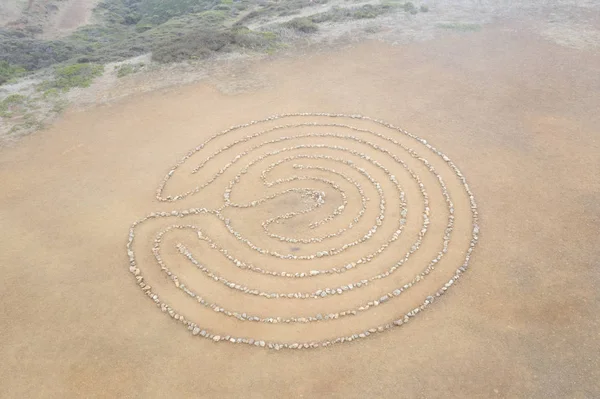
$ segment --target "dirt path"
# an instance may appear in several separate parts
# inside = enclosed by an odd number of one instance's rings
[[[21,14],[23,10],[27,5],[27,1],[23,0],[13,0],[9,1],[3,1],[0,5],[0,26],[3,26],[8,23],[16,20]]]
[[[92,15],[92,12],[99,0],[71,0],[58,4],[59,11],[52,15],[44,30],[44,38],[49,39],[65,36],[74,31],[79,27],[88,24]]]
[[[450,35],[442,40],[395,47],[369,42],[330,53],[261,62],[247,72],[270,84],[253,92],[226,96],[208,83],[150,93],[84,112],[67,114],[53,128],[0,151],[0,231],[3,304],[1,314],[0,397],[263,397],[592,398],[600,396],[598,325],[597,225],[600,221],[600,167],[598,135],[600,98],[600,56],[591,51],[565,48],[529,35],[523,26],[500,26],[476,32]],[[468,273],[445,296],[401,328],[332,348],[279,352],[199,339],[159,310],[141,293],[129,271],[125,246],[130,223],[149,212],[197,207],[218,208],[233,172],[226,172],[215,188],[170,205],[154,200],[158,183],[178,159],[215,132],[277,113],[314,111],[367,115],[399,125],[441,149],[461,168],[478,200],[482,234]],[[175,301],[185,316],[218,332],[259,335],[276,340],[325,339],[372,326],[410,308],[422,290],[428,291],[450,276],[469,244],[471,218],[459,183],[434,156],[429,158],[444,178],[456,204],[456,225],[447,260],[420,287],[361,316],[304,325],[273,325],[238,321],[190,303],[160,272],[149,250],[159,225],[152,225],[136,234],[139,267],[163,299]],[[272,290],[316,288],[312,280],[280,281],[238,270],[196,238],[184,231],[165,237],[165,260],[190,286],[227,307],[245,307],[255,313],[288,315],[351,306],[407,278],[405,269],[366,288],[320,301],[250,299],[212,281],[186,264],[172,244],[183,241],[199,259],[227,277]],[[446,202],[435,180],[408,157],[429,191],[432,222],[427,240],[406,269],[415,271],[443,240]],[[265,236],[259,221],[312,204],[291,195],[270,206],[235,214],[231,219],[249,238]],[[232,159],[224,156],[202,173],[189,176],[190,166],[181,167],[167,187],[169,196],[191,189]],[[344,144],[367,152],[395,173],[406,188],[409,212],[423,204],[418,188],[393,160],[370,148]],[[224,247],[260,259],[230,237],[218,221],[197,216],[193,221]],[[371,175],[383,184],[386,202],[386,223],[398,217],[397,196],[385,173],[375,170]],[[395,253],[353,271],[321,281],[333,283],[383,270]],[[241,202],[262,196],[271,191],[241,179],[241,191],[232,191],[232,200]],[[279,234],[313,233],[306,228],[286,222],[272,228]],[[328,187],[322,216],[339,204],[341,199]],[[377,191],[369,186],[368,221],[377,215]],[[408,217],[406,234],[414,237],[418,232],[419,211]],[[300,262],[268,260],[266,267],[306,267]],[[274,161],[266,160],[248,174],[260,182],[260,171]],[[359,209],[358,195],[348,199],[348,209]],[[304,144],[333,144],[329,139],[312,139]],[[378,238],[357,247],[375,249]],[[360,173],[339,169],[359,182]],[[339,184],[350,193],[351,184],[338,177]],[[346,216],[341,216],[329,225],[337,228]],[[210,153],[191,159],[193,167]],[[288,175],[274,169],[274,179]],[[333,266],[328,259],[317,265]]]

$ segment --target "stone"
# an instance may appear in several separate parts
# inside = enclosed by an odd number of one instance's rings
[[[466,271],[472,251],[476,244],[479,232],[477,207],[466,180],[450,160],[426,141],[388,124],[358,115],[348,115],[302,113],[287,115],[275,115],[266,119],[232,127],[214,136],[219,137],[251,125],[258,125],[250,136],[236,135],[237,139],[226,146],[219,149],[194,169],[194,173],[202,172],[205,163],[222,153],[234,156],[211,176],[190,191],[172,196],[163,196],[164,189],[178,167],[204,147],[207,141],[194,148],[163,179],[155,195],[159,201],[174,202],[183,199],[204,189],[211,190],[215,181],[239,160],[243,168],[226,184],[223,196],[224,205],[219,209],[195,208],[181,211],[173,210],[151,214],[135,222],[130,229],[127,247],[129,267],[141,289],[165,312],[169,314],[196,335],[207,336],[216,342],[221,340],[232,343],[247,343],[260,347],[267,346],[276,350],[329,346],[335,343],[348,342],[405,323],[450,288],[462,272]],[[303,271],[279,271],[265,270],[229,255],[229,248],[221,247],[218,242],[211,241],[210,230],[187,224],[174,224],[161,230],[155,239],[152,252],[161,270],[175,286],[204,306],[220,313],[218,317],[235,317],[243,322],[278,323],[305,323],[320,322],[356,314],[388,301],[406,291],[429,275],[450,247],[454,219],[467,216],[470,208],[473,236],[463,263],[453,278],[426,299],[423,304],[407,313],[405,317],[384,325],[371,328],[362,333],[309,344],[275,344],[253,339],[212,336],[161,302],[143,278],[137,264],[132,244],[137,226],[150,219],[171,217],[174,223],[187,215],[210,214],[230,232],[233,238],[257,253],[287,262],[335,256],[358,245],[367,249],[364,257],[341,266],[331,262],[331,269]],[[222,308],[200,297],[191,286],[187,287],[171,272],[161,257],[160,249],[164,233],[174,229],[192,229],[203,243],[210,246],[211,255],[205,259],[207,266],[200,262],[180,243],[177,248],[193,266],[214,280],[244,294],[261,296],[272,300],[318,298],[362,288],[377,280],[387,278],[403,265],[411,254],[418,251],[433,216],[439,215],[430,203],[424,184],[417,173],[418,169],[409,169],[402,157],[412,157],[423,164],[428,172],[438,179],[441,194],[445,197],[449,215],[440,253],[426,268],[411,281],[376,300],[370,297],[354,308],[326,315],[287,317],[250,316],[240,310]],[[373,262],[397,240],[405,240],[401,234],[408,221],[406,197],[400,185],[395,173],[405,168],[406,178],[415,181],[416,194],[421,196],[423,213],[415,215],[415,220],[423,218],[419,233],[408,254],[399,254],[397,262],[385,270],[377,272],[366,279],[334,289],[318,290],[313,293],[289,292],[262,292],[259,287],[249,288],[232,281],[227,281],[211,268],[212,252],[218,252],[240,268],[246,268],[258,273],[286,278],[302,278],[348,271],[356,267],[364,268],[366,263]],[[283,243],[294,244],[320,243],[339,236],[357,225],[371,205],[380,212],[365,231],[364,236],[345,243],[338,248],[328,248],[309,255],[279,253],[271,249],[258,247],[236,229],[242,219],[231,219],[222,211],[226,208],[239,208],[268,207],[271,200],[287,193],[296,193],[306,200],[307,208],[289,209],[287,213],[277,210],[274,217],[262,223],[265,233]],[[361,204],[359,212],[349,224],[337,232],[305,238],[278,236],[269,229],[272,223],[278,224],[322,206],[329,206],[329,190],[337,191],[341,196],[341,204],[333,204],[333,213],[309,227],[316,228],[326,224],[343,211],[356,208],[348,200]],[[296,169],[313,169],[324,173],[322,183],[330,186],[327,192],[290,186],[282,191],[256,198],[245,198],[236,186],[245,174],[261,165],[263,169],[260,177],[267,188],[299,180],[299,176],[292,173],[273,180],[267,175],[281,164],[301,160],[300,164],[292,165]],[[394,134],[380,133],[377,128],[360,130],[351,125],[339,124],[338,129],[347,129],[345,133],[312,130],[297,136],[271,136],[257,147],[249,141],[275,130],[266,127],[262,130],[258,127],[267,121],[284,120],[291,115],[295,118],[331,117],[334,124],[348,117],[370,123],[375,127],[380,124],[392,130]],[[468,206],[455,208],[441,175],[434,167],[426,157],[440,157],[446,162],[441,166],[458,176],[468,197]],[[394,233],[373,252],[369,248],[369,240],[380,234],[378,227],[390,221],[395,214]],[[353,174],[361,174],[376,191],[375,204],[369,205],[371,200],[361,186],[353,181]],[[357,186],[358,196],[351,197],[336,183],[343,180]],[[264,145],[285,144],[294,139],[287,148],[278,147],[268,154],[255,151]],[[386,185],[382,185],[371,173],[370,168],[387,175]],[[395,137],[395,132],[411,141],[415,147],[405,147]],[[397,198],[395,213],[389,213],[390,195]],[[330,138],[335,138],[336,143],[345,140],[350,146],[327,144]],[[291,156],[285,152],[291,149],[304,150]],[[292,129],[303,124],[291,123],[282,127]],[[362,161],[357,165],[351,158],[361,157]],[[333,168],[333,162],[339,163],[344,169]],[[388,169],[388,159],[391,165],[395,160],[395,167]],[[371,142],[369,135],[379,137]],[[386,160],[385,166],[378,162],[382,159]],[[321,126],[311,123],[302,126]],[[266,159],[274,162],[264,165]],[[288,286],[282,279],[282,287]],[[366,148],[363,153],[358,146]],[[351,175],[345,170],[353,170]]]

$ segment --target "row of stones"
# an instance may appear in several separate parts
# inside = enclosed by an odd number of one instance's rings
[[[217,341],[226,339],[230,342],[245,343],[249,343],[254,345],[271,347],[275,349],[284,348],[293,348],[323,346],[327,346],[331,344],[350,341],[354,339],[366,337],[373,332],[373,328],[361,333],[346,337],[341,337],[331,341],[323,341],[319,343],[290,344],[268,343],[251,339],[241,338],[235,338],[211,334],[201,329],[193,323],[186,321],[186,323],[194,335],[204,336],[210,339]],[[453,163],[444,155],[431,146],[425,141],[414,136],[409,135],[421,142],[436,154],[442,157],[462,181],[470,200],[474,226],[473,231],[473,237],[465,258],[465,262],[457,271],[453,279],[437,292],[436,296],[441,295],[453,282],[460,274],[466,270],[470,257],[472,251],[478,238],[477,213],[475,203],[472,195],[464,178]],[[138,268],[136,266],[131,245],[133,241],[133,230],[136,224],[153,217],[174,216],[184,216],[187,212],[198,213],[211,211],[199,209],[201,210],[195,210],[185,211],[181,214],[171,213],[162,213],[153,215],[135,223],[130,232],[130,240],[128,243],[128,252],[130,256],[130,270],[135,275],[140,285],[145,292],[149,296],[166,311],[178,320],[185,320],[183,317],[177,314],[165,304],[161,303],[157,295],[152,293],[151,288],[144,283]],[[406,314],[404,321],[407,317],[411,317],[430,303],[432,297],[429,297],[422,306]],[[400,325],[403,319],[400,319],[395,322],[375,329],[377,331],[382,331],[394,325]],[[386,126],[397,130],[408,135],[408,134],[401,130],[390,125],[384,124]],[[340,115],[317,114],[320,116],[326,116],[339,117]],[[276,119],[280,117],[271,117],[266,120]],[[385,296],[379,299],[387,300],[388,296]],[[410,150],[409,151],[413,157],[415,153]],[[452,217],[453,212],[452,207],[450,213]],[[369,120],[369,118],[361,117],[362,119]],[[438,179],[443,183],[439,174]],[[338,126],[346,126],[344,125],[334,124]],[[425,165],[429,165],[425,159]],[[451,203],[447,196],[447,202]],[[300,116],[300,114],[296,114],[293,116]],[[249,125],[243,125],[239,127],[248,126]],[[377,120],[377,123],[383,124]],[[429,272],[434,269],[430,268]]]
[[[374,223],[363,236],[338,248],[333,248],[308,255],[281,254],[279,252],[267,250],[256,245],[248,239],[244,237],[232,227],[229,220],[223,217],[226,226],[232,234],[239,240],[255,251],[261,254],[273,256],[281,259],[304,260],[310,260],[327,256],[333,256],[343,252],[352,247],[369,240],[383,223],[386,209],[384,195],[380,185],[363,169],[352,164],[348,165],[358,170],[366,176],[373,184],[377,190],[380,198],[379,213]],[[397,240],[406,221],[406,217],[402,217],[398,222],[397,229],[392,236],[380,249],[370,256],[373,257],[384,251],[388,247],[390,243]],[[398,191],[398,195],[401,200],[399,212],[402,215],[407,215],[407,210],[404,195],[401,188],[397,182],[395,184]],[[339,235],[347,230],[345,227],[336,233],[323,237],[316,237],[312,239],[311,243],[320,243],[328,239]],[[299,157],[314,159],[323,159],[340,162],[344,162],[344,160],[324,155],[315,156],[305,155]],[[429,208],[426,206],[423,216],[424,223],[422,237],[425,234],[429,220]],[[298,216],[299,212],[290,212],[281,216],[286,218]],[[315,147],[341,150],[341,148],[336,146],[322,146],[320,145]],[[278,238],[291,243],[298,240],[284,237]],[[253,206],[259,206],[264,202],[264,198],[254,202]],[[276,155],[289,150],[285,148],[271,153]],[[362,201],[367,202],[363,192],[359,192]],[[351,223],[348,228],[352,228],[355,223]],[[311,180],[316,178],[307,177]],[[392,175],[392,179],[396,180]]]
[[[380,184],[363,169],[358,167],[351,161],[345,159],[322,155],[316,156],[304,155],[285,158],[287,161],[301,158],[322,159],[343,163],[358,171],[371,181],[378,192],[380,199],[380,213],[377,217],[373,226],[359,239],[345,244],[340,248],[320,251],[310,255],[300,256],[289,254],[284,255],[258,247],[244,237],[231,226],[230,220],[222,214],[222,208],[214,213],[224,222],[232,235],[257,252],[285,259],[314,259],[334,255],[359,244],[371,238],[385,218],[385,200]],[[397,229],[391,236],[379,249],[348,264],[324,270],[312,270],[308,272],[292,272],[266,270],[240,260],[230,255],[226,249],[218,248],[220,252],[224,255],[237,267],[275,276],[302,278],[325,274],[342,273],[361,264],[369,262],[388,248],[390,244],[398,239],[406,223],[407,211],[405,196],[395,176],[375,160],[370,159],[369,161],[384,171],[397,188],[400,201],[399,212],[401,216]],[[418,176],[404,165],[419,186],[424,203],[423,224],[417,240],[412,246],[409,255],[418,249],[427,231],[429,220],[428,194]],[[293,188],[266,197],[253,202],[250,206],[258,206],[270,199],[291,191],[306,190]],[[285,213],[281,218],[290,218],[307,211]],[[324,239],[339,235],[340,231],[324,238],[312,238],[313,242],[322,242]],[[449,212],[453,214],[453,207],[443,185],[444,193],[449,203]],[[367,199],[362,189],[358,188],[362,203],[366,203]],[[341,146],[317,146],[321,148],[328,148],[338,150],[345,150]],[[352,150],[352,154],[364,159],[366,155]],[[283,149],[273,152],[267,155],[275,155],[290,149]],[[343,176],[346,180],[350,180],[349,176],[333,170],[337,174]],[[452,226],[453,215],[451,214],[449,220],[448,229]],[[263,156],[248,165],[252,165],[267,156]],[[239,182],[239,175],[232,180],[232,182]],[[295,165],[299,169],[304,169],[304,165]],[[295,239],[284,239],[289,242],[294,242]],[[211,247],[217,248],[216,244],[211,242]],[[323,171],[331,169],[325,168],[316,168]],[[331,182],[331,187],[336,188],[335,184]],[[355,224],[351,223],[348,228],[352,228]],[[277,236],[280,241],[285,238]],[[294,177],[286,180],[292,181]],[[303,149],[306,146],[298,146]]]
[[[244,286],[227,280],[213,273],[205,266],[196,261],[189,251],[179,243],[179,249],[193,264],[210,277],[230,288],[249,294],[262,296],[268,298],[321,298],[331,294],[342,294],[347,291],[365,286],[371,281],[383,278],[388,276],[407,260],[409,256],[417,250],[420,244],[420,239],[406,255],[404,259],[393,267],[387,272],[374,276],[369,279],[345,285],[339,287],[320,289],[310,293],[282,293],[266,292]],[[162,235],[160,233],[155,242],[155,256],[161,267],[175,283],[177,287],[181,289],[204,305],[210,307],[214,310],[239,319],[274,323],[281,322],[307,322],[323,320],[323,316],[319,314],[313,316],[288,318],[248,316],[246,312],[232,312],[206,300],[179,281],[178,277],[167,268],[161,257],[157,256]],[[434,266],[446,252],[452,226],[453,215],[451,214],[443,249],[433,261],[428,268],[418,275],[409,283],[387,294],[354,309],[326,315],[325,319],[342,317],[348,315],[354,315],[358,312],[366,310],[373,306],[377,306],[392,297],[397,296],[430,273]],[[328,159],[340,162],[346,162],[357,169],[352,162],[326,156],[304,156],[288,157],[283,161],[289,161],[299,158]],[[211,248],[217,248],[222,254],[229,255],[225,249],[220,248],[207,237],[197,228],[193,226],[188,226],[198,231],[199,237],[210,242]],[[377,188],[382,199],[383,195],[380,186],[363,168],[359,169]],[[313,270],[309,275],[318,275],[319,271]],[[397,185],[400,197],[405,195]],[[397,184],[396,178],[392,175],[390,179]],[[346,266],[343,270],[352,268],[351,264]],[[364,159],[364,154],[356,153]],[[381,206],[385,212],[384,201]],[[402,212],[406,212],[404,205]],[[235,260],[237,265],[241,261]],[[321,170],[330,170],[325,167]],[[372,257],[365,260],[371,261]],[[178,226],[182,229],[186,226]],[[270,154],[277,154],[277,151]],[[396,234],[393,239],[397,238]]]
[[[328,133],[323,134],[317,133],[311,133],[297,136],[286,136],[264,142],[238,154],[231,163],[227,164],[204,184],[182,195],[174,197],[180,199],[200,190],[215,180],[232,165],[254,150],[266,145],[294,139],[312,137],[334,137],[358,142],[367,145],[392,157],[406,169],[410,172],[412,176],[418,183],[423,195],[425,205],[424,220],[424,229],[426,230],[429,215],[428,198],[421,180],[408,167],[402,160],[383,147],[371,143],[365,140],[352,136]],[[271,195],[257,201],[252,201],[247,204],[232,204],[229,197],[233,186],[240,180],[240,176],[248,172],[248,168],[255,163],[260,161],[268,156],[276,155],[283,151],[305,148],[325,148],[346,151],[369,161],[386,172],[391,180],[397,184],[394,176],[380,164],[367,155],[338,146],[318,145],[300,145],[295,147],[278,150],[260,157],[249,164],[232,180],[224,195],[225,206],[242,207],[251,207],[259,205],[286,192],[294,191],[299,189],[291,189]],[[344,247],[309,255],[300,256],[292,254],[282,254],[271,252],[257,246],[229,227],[231,233],[244,242],[251,248],[263,254],[271,254],[283,259],[313,259],[317,257],[334,255],[342,252],[353,245],[348,244]],[[311,126],[315,124],[302,124],[292,125],[288,124],[259,132],[238,140],[233,143],[222,148],[210,156],[193,171],[197,172],[210,160],[224,151],[267,132],[280,128],[286,128],[298,126]],[[407,148],[397,141],[371,131],[342,124],[316,124],[318,126],[328,126],[343,127],[363,133],[369,133],[381,138],[384,138],[401,147],[423,163],[435,174],[434,168],[426,160],[421,158],[413,151]],[[167,175],[160,187],[157,197],[163,199],[161,194],[165,184],[179,166],[192,155],[188,154]],[[375,225],[359,243],[369,238],[381,223]],[[298,241],[295,239],[279,237],[279,239],[292,243]],[[445,192],[450,212],[453,213],[453,206]],[[313,238],[309,242],[321,242],[324,238]],[[198,147],[191,154],[198,150],[215,137],[215,136]],[[294,216],[299,213],[287,214],[287,216]],[[442,185],[441,176],[436,174]],[[405,223],[404,217],[399,223]],[[382,211],[384,205],[380,204]],[[334,234],[325,238],[331,238]],[[226,218],[221,218],[227,222]],[[376,186],[380,185],[375,182]]]
[[[387,272],[374,276],[368,280],[364,280],[351,284],[343,285],[339,287],[320,289],[310,293],[278,293],[262,291],[231,282],[211,272],[206,266],[202,265],[185,249],[180,244],[179,248],[199,269],[203,271],[216,281],[219,281],[228,287],[249,294],[262,296],[268,298],[320,298],[332,294],[341,294],[347,291],[365,286],[371,281],[389,276],[393,272],[403,263],[407,260],[410,255],[418,249],[422,236],[419,241],[412,247],[403,260],[399,262]],[[225,309],[216,304],[205,302],[204,298],[193,292],[184,284],[180,284],[177,277],[170,272],[159,257],[156,257],[162,269],[175,281],[177,286],[182,288],[186,293],[195,298],[201,303],[227,315],[244,320],[275,322],[293,322],[298,321],[303,322],[316,321],[324,319],[320,315],[304,317],[282,319],[281,317],[248,317],[245,312],[232,312]],[[363,311],[375,306],[393,296],[397,296],[403,291],[422,279],[433,270],[433,266],[438,262],[446,251],[452,227],[453,216],[451,214],[445,238],[445,244],[442,250],[425,271],[418,275],[409,283],[392,292],[382,296],[377,300],[370,301],[362,306],[338,313],[328,315],[332,318],[354,314],[358,311]],[[381,208],[385,211],[381,187],[364,169],[356,167],[352,161],[322,155],[318,156],[301,155],[286,158],[269,166],[266,171],[270,170],[276,165],[300,158],[327,159],[345,163],[363,173],[377,188],[382,199]],[[212,248],[216,248],[223,254],[229,257],[238,267],[243,266],[242,262],[230,256],[227,250],[220,248],[211,240],[210,244]],[[375,161],[370,160],[385,171],[396,185],[398,189],[400,197],[403,198],[404,194],[398,185],[395,176],[391,175],[385,168]],[[244,171],[267,156],[275,155],[288,149],[282,149],[268,154],[248,164]],[[353,262],[338,270],[348,270],[357,264]],[[366,259],[359,259],[358,264],[374,259],[368,256]],[[337,146],[319,146],[319,148],[327,148],[344,149]],[[316,269],[307,273],[312,276],[320,274]],[[155,243],[157,252],[162,234]],[[403,203],[401,214],[406,216],[406,209]],[[355,155],[365,158],[364,154],[354,151]],[[239,175],[232,181],[239,182]],[[332,171],[343,176],[347,178],[343,173]],[[393,240],[397,239],[398,234],[394,234]],[[423,185],[419,182],[420,188],[424,191]],[[261,202],[259,201],[251,206],[256,206]],[[427,199],[427,194],[423,192],[423,196]],[[203,234],[197,229],[201,238]],[[304,168],[298,164],[296,168]],[[442,180],[442,188],[446,191]],[[319,168],[323,170],[331,170],[326,168]],[[420,232],[424,234],[426,230],[424,229]],[[428,224],[427,218],[424,225]],[[382,248],[387,248],[389,243]],[[299,277],[304,277],[302,272]],[[345,136],[337,138],[349,138]],[[317,257],[323,253],[317,253]],[[263,172],[263,177],[267,173]],[[365,195],[361,193],[361,198]],[[404,219],[400,222],[404,224]],[[355,244],[350,242],[350,246]]]
[[[318,314],[314,316],[285,318],[279,317],[262,317],[249,315],[245,312],[232,312],[206,300],[179,281],[178,277],[171,272],[164,263],[159,251],[159,246],[164,234],[174,228],[191,228],[198,232],[200,238],[209,241],[210,239],[202,234],[198,227],[190,225],[186,226],[175,225],[168,228],[157,236],[153,250],[155,256],[161,268],[171,279],[175,285],[203,305],[209,307],[215,311],[243,320],[256,321],[270,323],[287,323],[294,322],[305,323],[342,317],[349,315],[355,315],[359,312],[367,310],[371,307],[387,301],[391,297],[399,295],[413,284],[408,284],[389,293],[354,309],[324,315]],[[199,263],[182,244],[178,244],[179,250],[197,267],[211,278],[222,283],[227,287],[241,291],[248,294],[258,295],[268,298],[320,298],[332,294],[341,294],[346,291],[365,286],[371,281],[386,276],[382,275],[375,276],[369,280],[365,280],[335,288],[320,289],[312,293],[268,293],[246,287],[227,280],[213,273],[205,266]],[[412,283],[418,282],[426,273],[416,277]],[[209,242],[213,248],[217,247],[215,243]],[[440,259],[444,252],[441,252],[436,260]],[[318,272],[312,271],[313,276]]]
[[[232,336],[234,335],[215,334],[193,322],[178,313],[171,307],[167,303],[161,302],[157,295],[152,293],[149,289],[144,291],[147,296],[165,313],[178,322],[185,326],[191,332],[192,336],[200,337],[215,342],[225,342],[235,344],[243,344],[276,350],[287,349],[309,349],[322,348],[366,338],[373,334],[383,332],[395,327],[401,326],[409,322],[412,318],[425,309],[437,299],[447,292],[447,291],[462,275],[468,269],[468,261],[464,261],[466,262],[458,269],[451,279],[432,295],[426,297],[422,304],[406,313],[389,323],[384,324],[351,334],[337,337],[329,340],[325,340],[301,342],[283,342],[263,340],[255,338]],[[469,257],[476,244],[472,243],[467,251]],[[134,275],[139,272],[139,268],[137,272],[132,272]],[[474,237],[476,243],[478,238]]]
[[[385,211],[385,200],[380,184],[365,170],[355,165],[352,161],[342,158],[325,155],[306,155],[302,154],[285,158],[281,161],[290,161],[298,159],[310,159],[327,160],[337,162],[356,170],[369,180],[377,191],[380,198],[379,213],[374,223],[362,238],[339,248],[334,248],[318,253],[307,255],[283,254],[261,248],[242,236],[225,222],[231,233],[251,248],[259,253],[275,256],[281,259],[306,260],[311,260],[317,257],[332,256],[342,252],[369,239],[377,230],[383,222]],[[282,191],[245,204],[238,204],[232,203],[229,197],[233,188],[240,180],[241,175],[250,167],[266,158],[290,151],[309,149],[325,149],[345,152],[366,160],[385,172],[398,191],[398,195],[400,199],[400,214],[407,215],[407,210],[403,192],[395,177],[382,165],[365,154],[339,146],[325,145],[298,145],[293,147],[288,147],[273,151],[258,157],[247,165],[241,172],[233,178],[225,192],[225,206],[238,207],[253,207],[258,206],[286,192]],[[323,237],[314,237],[310,239],[301,239],[278,236],[273,237],[285,242],[292,243],[302,242],[307,243],[320,243],[327,239],[338,236],[350,228],[358,221],[358,216],[345,228]],[[429,212],[428,197],[420,180],[413,172],[412,176],[420,186],[425,205],[423,216],[425,230],[428,223]],[[297,138],[293,136],[264,142],[251,148],[255,149],[267,145]],[[270,183],[271,185],[300,180],[304,177],[297,176],[287,179],[280,179]],[[328,168],[320,168],[332,173],[341,175],[346,180],[351,179],[347,175]],[[281,216],[281,218],[294,217],[304,212],[291,212]],[[335,191],[336,187],[318,178],[306,176],[306,180],[318,180],[330,185]],[[358,188],[362,203],[367,201],[362,188]],[[353,140],[353,137],[336,135],[337,139]],[[405,216],[399,220],[398,230],[406,221]],[[243,152],[239,155],[245,156],[250,152]],[[297,169],[303,169],[303,165],[297,165]],[[278,164],[277,162],[268,166],[272,167]],[[310,137],[305,134],[299,137]],[[339,205],[344,209],[346,204]],[[403,166],[411,172],[407,165]]]
[[[355,186],[361,198],[361,207],[353,221],[347,228],[338,229],[338,231],[320,237],[298,238],[291,238],[270,232],[269,227],[272,224],[278,224],[285,220],[293,218],[311,212],[325,203],[325,192],[313,192],[312,196],[315,200],[315,205],[300,211],[287,213],[276,217],[265,220],[261,225],[266,235],[272,238],[283,242],[307,244],[318,242],[320,240],[336,237],[344,233],[347,229],[352,227],[353,223],[358,223],[367,210],[367,204],[368,198],[364,195],[364,191],[359,183],[341,173],[329,169],[330,173],[336,174]],[[341,204],[330,214],[318,221],[309,224],[309,229],[314,229],[331,221],[342,214],[348,205],[347,195],[338,184],[333,181],[326,179],[308,176],[295,176],[285,179],[278,179],[273,182],[265,183],[266,187],[271,187],[276,184],[289,183],[295,181],[319,181],[332,187],[334,191],[338,192],[341,198]],[[325,168],[311,167],[300,165],[294,165],[294,169],[304,169],[325,171]]]

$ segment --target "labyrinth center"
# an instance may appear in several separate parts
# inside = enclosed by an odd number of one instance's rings
[[[406,324],[451,290],[467,268],[479,234],[476,204],[466,180],[453,161],[426,140],[384,122],[357,115],[319,114],[286,114],[238,125],[210,137],[186,154],[167,174],[156,191],[157,212],[142,217],[131,226],[127,248],[130,270],[142,291],[157,307],[197,338],[276,349],[321,347],[363,339]]]

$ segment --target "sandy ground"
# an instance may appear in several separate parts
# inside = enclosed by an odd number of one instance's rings
[[[330,52],[260,62],[246,72],[271,83],[250,93],[227,95],[208,83],[148,93],[84,112],[69,112],[54,127],[0,151],[0,231],[3,304],[0,315],[1,397],[345,397],[594,398],[600,396],[598,263],[600,252],[597,241],[600,218],[600,146],[598,139],[600,96],[600,56],[592,51],[562,47],[528,33],[522,25],[501,25],[470,33],[452,34],[441,40],[397,46],[369,42]],[[469,271],[450,292],[406,326],[356,342],[325,349],[277,352],[198,339],[157,309],[142,294],[127,269],[126,240],[129,223],[150,211],[182,208],[154,200],[155,188],[170,166],[207,137],[234,124],[243,123],[276,113],[312,111],[366,114],[399,125],[436,145],[460,166],[479,202],[482,236]],[[397,305],[385,304],[372,318],[330,322],[320,329],[276,330],[264,326],[264,333],[280,337],[308,332],[318,339],[372,324],[374,319],[392,317]],[[233,306],[240,297],[198,276],[195,283]],[[214,328],[244,330],[245,326],[199,311],[193,315]],[[222,190],[192,197],[185,206],[203,206],[221,195]],[[298,310],[302,305],[247,303],[270,312]],[[216,265],[223,263],[199,245],[196,251]],[[198,182],[194,176],[181,175],[180,187]],[[432,210],[440,209],[440,194],[432,195]],[[344,296],[331,299],[333,305],[348,303]],[[262,214],[241,217],[253,224]],[[252,197],[257,189],[249,186],[245,195]],[[450,184],[450,193],[458,193],[458,186]],[[168,261],[183,263],[170,253]],[[291,201],[280,207],[298,207]],[[462,212],[456,227],[466,220]],[[149,233],[140,242],[150,243]]]
[[[74,31],[79,27],[90,23],[92,15],[93,8],[98,4],[99,0],[70,0],[64,3],[58,4],[59,7],[57,12],[52,15],[44,28],[43,38],[48,39],[53,39],[59,37],[65,36]]]
[[[33,0],[4,0],[0,6],[0,27],[19,27],[23,28],[25,25],[34,26],[39,29],[40,37],[44,39],[56,39],[67,35],[71,33],[81,26],[88,24],[92,21],[92,12],[94,8],[99,2],[99,0],[65,0],[51,1],[45,0],[41,1]]]
[[[13,1],[5,1],[0,4],[0,26],[13,21],[17,19],[21,14],[23,9],[26,7],[27,3],[25,0],[15,0]]]

